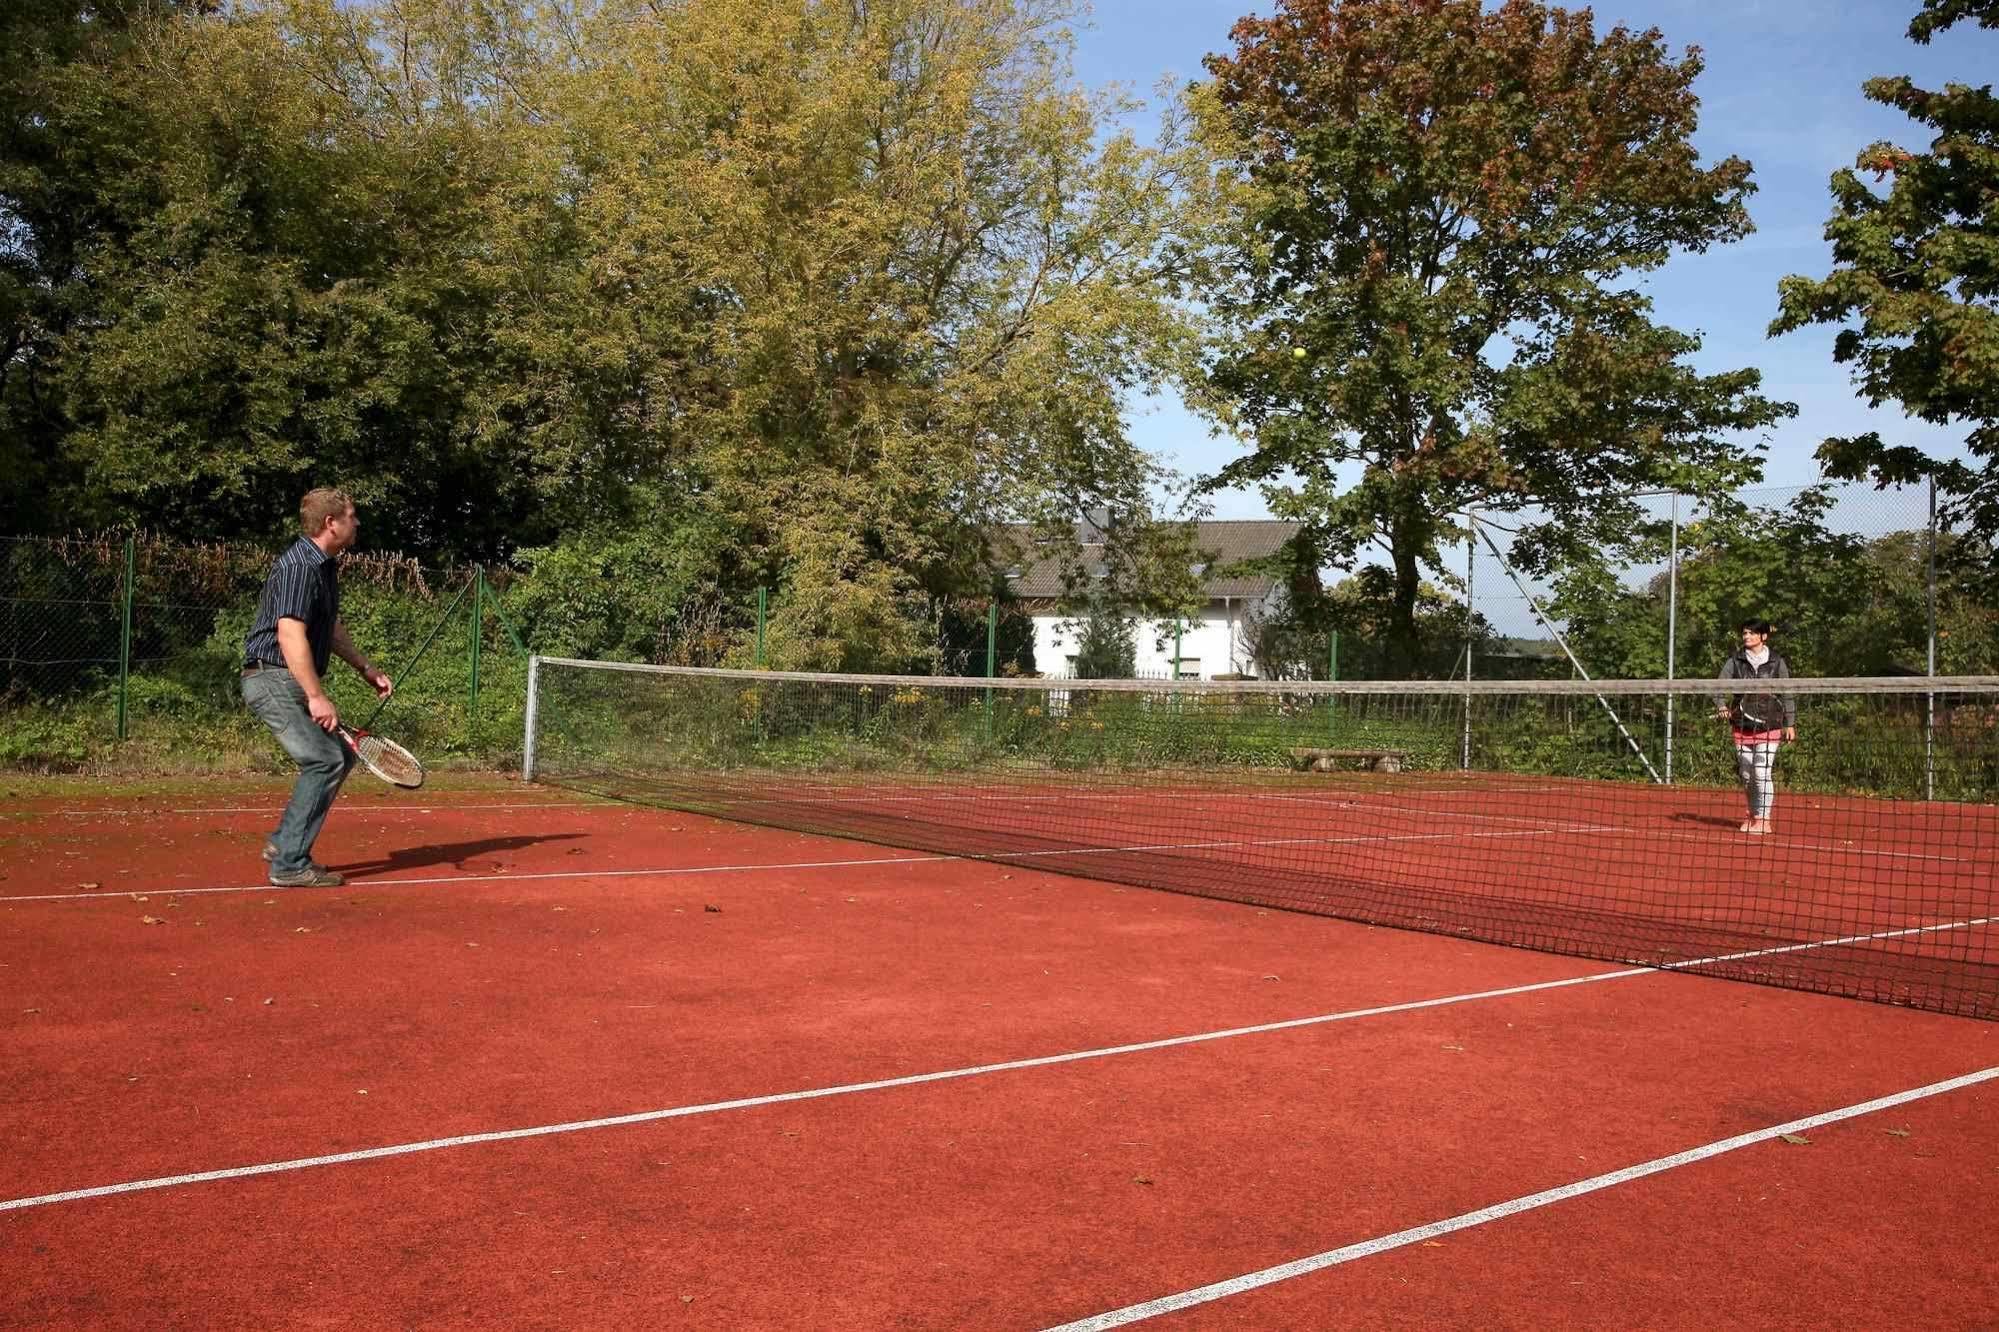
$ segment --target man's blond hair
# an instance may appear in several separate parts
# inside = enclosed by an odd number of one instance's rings
[[[344,490],[324,487],[314,489],[306,493],[300,504],[300,520],[306,538],[316,537],[323,529],[328,519],[341,516],[352,507],[352,500]]]

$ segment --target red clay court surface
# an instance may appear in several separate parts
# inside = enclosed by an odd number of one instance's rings
[[[409,797],[356,785],[336,808],[318,853],[354,880],[342,890],[270,890],[256,856],[283,789],[188,787],[139,799],[7,800],[0,808],[0,1325],[12,1327],[1058,1328],[1999,1326],[1999,1024],[1680,974],[1635,969],[578,798],[510,783],[457,781]]]

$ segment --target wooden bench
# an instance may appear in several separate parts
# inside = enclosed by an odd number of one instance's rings
[[[1366,770],[1394,773],[1400,770],[1408,751],[1388,749],[1364,749],[1299,747],[1290,750],[1294,760],[1311,771],[1322,772],[1335,771],[1338,760],[1358,760]]]

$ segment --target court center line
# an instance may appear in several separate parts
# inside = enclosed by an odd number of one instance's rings
[[[1792,1134],[1796,1134],[1984,1083],[1999,1077],[1998,1066],[1746,1133],[1455,1216],[1160,1298],[1059,1325],[1048,1332],[1102,1332],[1229,1297],[1599,1191]]]
[[[1661,975],[1667,968],[1641,966],[1504,988],[1445,996],[1127,1044],[905,1076],[525,1128],[493,1131],[305,1158],[151,1178],[0,1201],[1,1212],[174,1187],[367,1161],[460,1147],[588,1131],[941,1082],[1127,1055],[1567,988],[1635,977]],[[1759,955],[1751,952],[1678,963],[1677,970]],[[1830,946],[1844,940],[1766,950],[1771,953],[1794,951],[1799,947]],[[1956,926],[1932,926],[1895,935],[1939,930]]]

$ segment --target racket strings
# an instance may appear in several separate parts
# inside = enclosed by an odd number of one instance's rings
[[[386,779],[397,784],[410,786],[421,785],[425,775],[423,767],[409,752],[393,742],[373,735],[361,735],[357,742],[357,752],[368,765]]]

